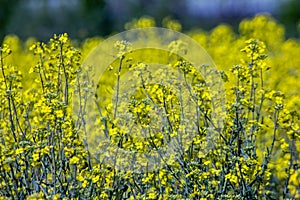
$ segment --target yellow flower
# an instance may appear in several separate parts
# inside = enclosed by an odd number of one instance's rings
[[[97,176],[96,176],[92,178],[92,182],[95,183],[99,181],[100,177],[98,174]]]
[[[58,118],[62,118],[64,114],[62,110],[56,110],[55,113]]]
[[[22,154],[24,151],[24,149],[22,148],[18,148],[17,150],[16,148],[16,152],[17,156],[18,154]]]
[[[82,187],[85,188],[87,187],[88,183],[87,179],[86,181],[85,179],[83,183],[82,182]]]
[[[82,175],[78,175],[76,178],[77,180],[83,182],[85,180],[83,176]]]
[[[107,199],[108,197],[108,195],[103,191],[102,193],[101,191],[100,198],[103,199]]]
[[[60,199],[60,194],[55,194],[53,198],[53,200],[57,200]]]
[[[69,34],[65,33],[59,37],[59,41],[63,42],[61,43],[66,43],[68,40],[68,35]]]
[[[73,156],[70,160],[70,164],[74,164],[74,165],[78,163],[80,159],[76,156]]]
[[[34,161],[38,161],[39,157],[39,153],[34,153],[32,156],[32,157]]]
[[[156,193],[154,192],[150,192],[148,195],[149,199],[156,199]]]

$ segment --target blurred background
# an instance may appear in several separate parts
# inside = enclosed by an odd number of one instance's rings
[[[182,23],[184,31],[198,28],[209,30],[221,23],[225,23],[231,25],[236,30],[239,22],[244,18],[253,16],[259,13],[269,13],[281,23],[285,25],[287,37],[299,37],[300,8],[300,0],[0,0],[0,43],[6,34],[14,34],[24,40],[30,37],[34,37],[39,40],[44,41],[49,39],[55,33],[60,33],[67,32],[71,38],[80,40],[94,36],[104,36],[124,30],[124,24],[134,18],[138,18],[144,16],[150,16],[154,18],[159,27],[162,21],[165,17],[170,17],[178,20]]]

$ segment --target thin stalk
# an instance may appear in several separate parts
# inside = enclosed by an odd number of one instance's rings
[[[117,78],[116,94],[115,110],[114,111],[114,119],[116,119],[117,110],[118,106],[119,93],[120,81],[120,75],[122,67],[122,63],[124,58],[124,56],[121,56],[120,59],[118,71]]]

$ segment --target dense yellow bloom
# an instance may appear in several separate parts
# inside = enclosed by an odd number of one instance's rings
[[[188,34],[206,49],[220,70],[212,72],[219,74],[223,80],[226,91],[226,117],[222,129],[218,128],[211,119],[214,102],[210,91],[204,79],[193,64],[177,55],[186,55],[189,51],[189,45],[181,40],[175,40],[168,44],[169,52],[149,50],[131,52],[132,44],[122,39],[111,46],[116,60],[108,66],[100,80],[98,91],[92,91],[98,84],[81,79],[85,76],[89,77],[90,70],[83,74],[81,63],[92,49],[96,47],[104,38],[89,38],[78,49],[73,47],[67,34],[56,35],[47,43],[39,42],[29,39],[23,44],[16,36],[6,36],[0,50],[0,195],[10,198],[45,199],[71,199],[79,197],[86,199],[188,199],[220,199],[299,198],[299,174],[300,130],[299,126],[300,90],[296,85],[300,68],[300,42],[296,39],[284,39],[284,28],[269,16],[257,16],[252,19],[243,20],[239,27],[239,33],[235,33],[228,25],[219,25],[209,33],[196,29]],[[118,77],[126,76],[130,74],[128,80],[137,84],[138,88],[127,87],[123,94],[115,94]],[[126,29],[139,28],[155,26],[155,21],[149,17],[134,20],[126,24]],[[153,72],[150,65],[142,59],[146,57],[164,61],[163,66],[173,69],[170,71],[162,69]],[[163,26],[178,31],[183,28],[178,21],[167,18],[163,20]],[[175,76],[172,70],[181,74],[175,78],[183,81],[168,83],[169,77]],[[87,99],[94,96],[95,109],[88,108]],[[163,81],[147,84],[143,82],[157,76]],[[75,95],[81,97],[77,107],[72,107]],[[132,163],[126,160],[128,155],[138,162]],[[140,172],[137,165],[141,165],[145,171]],[[171,150],[172,155],[165,155],[166,150]],[[187,86],[187,93],[182,92],[183,86]],[[190,100],[190,104],[185,106],[183,102]],[[189,115],[195,115],[195,120],[191,120]],[[116,103],[117,97],[123,101]],[[209,69],[204,64],[202,69]],[[188,112],[194,109],[195,113]]]

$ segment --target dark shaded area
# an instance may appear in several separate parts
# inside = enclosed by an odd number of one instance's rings
[[[106,35],[110,34],[113,30],[111,24],[113,24],[113,19],[108,10],[105,4],[104,0],[82,0],[81,8],[83,16],[82,17],[83,22],[83,26],[85,26],[86,32],[90,32],[87,34],[88,38],[90,36],[94,36],[98,31],[100,35]]]
[[[18,3],[18,0],[0,0],[0,41],[1,41],[5,33],[5,29],[7,25],[7,24],[10,20],[10,18],[13,12],[14,8]]]
[[[292,37],[299,37],[300,29],[300,1],[298,0],[292,0],[282,5],[282,9],[280,15],[279,13],[279,18],[281,22],[285,25],[288,35]],[[298,31],[297,28],[297,23],[298,25]]]
[[[181,22],[184,30],[189,30],[193,28],[200,28],[205,30],[209,30],[221,23],[226,23],[232,26],[236,30],[240,21],[246,17],[252,17],[258,13],[265,12],[272,14],[278,21],[286,26],[287,33],[287,37],[299,37],[299,31],[296,29],[300,19],[300,0],[277,1],[263,0],[250,0],[246,1],[220,0],[201,1],[193,0],[0,0],[0,40],[1,42],[6,34],[15,34],[24,40],[30,37],[34,37],[40,40],[44,41],[53,36],[54,33],[58,33],[68,32],[71,38],[82,40],[88,37],[97,36],[104,36],[124,30],[124,24],[134,18],[138,18],[144,16],[152,16],[156,21],[159,27],[163,19],[168,16]]]

